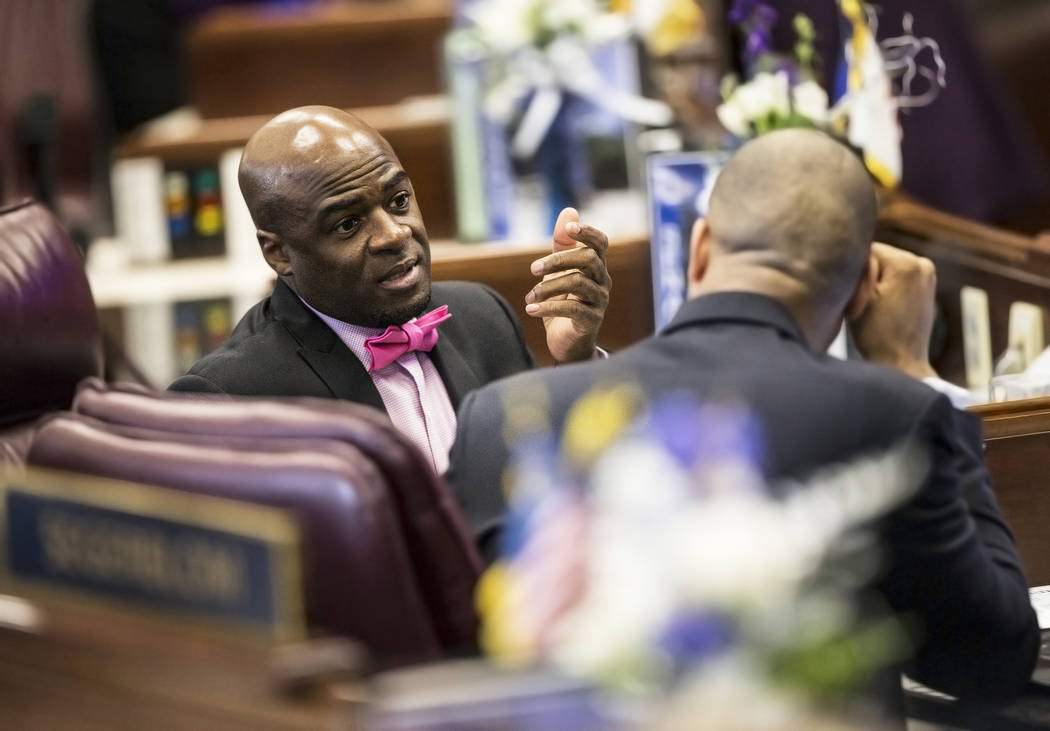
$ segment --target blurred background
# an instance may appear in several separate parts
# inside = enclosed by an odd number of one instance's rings
[[[413,181],[434,249],[434,277],[479,279],[519,306],[532,281],[528,265],[549,242],[552,214],[569,204],[610,235],[609,266],[617,286],[602,332],[602,344],[616,350],[648,334],[682,297],[683,242],[721,160],[746,138],[786,124],[827,127],[854,145],[887,188],[879,232],[886,240],[936,260],[942,326],[934,362],[943,377],[987,395],[993,374],[1015,375],[1033,361],[1040,366],[1028,382],[1005,382],[1008,398],[1050,393],[1050,206],[1050,3],[1045,0],[880,0],[863,7],[845,0],[2,0],[0,9],[0,205],[36,197],[60,218],[84,253],[91,293],[72,298],[62,285],[48,291],[82,312],[96,305],[106,337],[106,381],[129,380],[162,387],[226,338],[240,315],[269,291],[274,276],[262,259],[235,177],[242,146],[272,115],[301,104],[326,104],[352,110],[388,138]],[[1010,424],[989,441],[988,463],[1034,584],[1050,584],[1043,503],[1045,411],[1036,411],[1029,434]],[[132,674],[186,682],[187,704],[211,692],[226,713],[228,686],[199,671],[201,657],[217,658],[215,645],[178,641],[193,669]],[[123,649],[124,624],[93,620],[84,626],[99,633],[99,649],[85,644],[101,678],[126,657],[159,658],[152,644]],[[257,684],[260,701],[241,693],[249,712],[265,715],[273,684],[262,652],[216,664],[219,672]],[[680,503],[668,500],[659,527],[682,515],[681,535],[714,540],[721,515],[750,521],[762,504],[725,502],[710,524],[694,524]],[[835,109],[866,86],[875,90],[881,133],[862,140]],[[93,336],[67,309],[65,315],[15,323],[12,354],[28,330],[53,344],[53,321]],[[863,29],[883,54],[873,76],[854,89],[857,47],[847,50]],[[652,477],[636,443],[608,473],[647,488]],[[718,636],[718,621],[685,626],[671,639]],[[682,405],[674,403],[650,433],[675,433]],[[541,324],[526,321],[526,338],[539,357],[546,351]],[[765,574],[728,563],[733,578],[764,583]],[[686,708],[682,728],[696,728],[691,708],[719,709],[703,697]],[[47,375],[64,351],[50,347],[46,366],[20,367]],[[291,692],[301,694],[297,660],[284,669]],[[235,467],[216,465],[217,482],[244,471],[239,451]],[[811,536],[811,526],[783,523],[784,538]],[[754,698],[721,697],[731,716]],[[259,475],[299,486],[259,460]],[[619,506],[625,529],[637,521],[636,505]],[[360,603],[353,606],[404,609],[407,601]],[[13,686],[0,708],[15,707],[21,687]],[[784,622],[778,613],[768,632],[782,639]],[[116,465],[160,462],[134,454]],[[353,517],[333,509],[324,516],[349,523]],[[594,636],[617,634],[595,620]],[[54,686],[65,697],[68,676],[60,675]],[[432,679],[424,676],[413,685],[430,692]],[[341,563],[335,585],[347,590]],[[965,310],[977,287],[979,307]],[[583,522],[604,516],[567,513]],[[638,546],[656,542],[639,530]]]
[[[234,179],[240,146],[268,117],[296,105],[321,103],[352,109],[388,137],[412,177],[431,238],[438,242],[545,241],[554,211],[573,204],[613,236],[646,236],[651,229],[645,157],[665,151],[728,150],[761,127],[730,135],[717,109],[727,96],[726,78],[752,79],[755,57],[787,59],[792,84],[813,79],[835,102],[849,28],[837,0],[570,0],[6,0],[0,6],[0,202],[36,197],[55,211],[87,253],[89,276],[108,336],[132,353],[139,379],[162,385],[224,339],[240,313],[267,291],[270,281]],[[887,0],[869,4],[868,25],[896,70],[894,94],[905,84],[918,102],[899,106],[900,190],[937,209],[1031,235],[1050,228],[1050,121],[1046,91],[1050,46],[1050,4],[1039,0],[944,0],[935,4]],[[804,12],[811,29],[800,31],[796,14]]]

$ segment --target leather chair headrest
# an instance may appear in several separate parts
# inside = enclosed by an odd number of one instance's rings
[[[84,377],[102,375],[102,339],[99,321],[80,252],[56,218],[43,206],[30,200],[0,208],[0,385],[0,426],[27,421],[49,411],[68,408],[77,384]]]

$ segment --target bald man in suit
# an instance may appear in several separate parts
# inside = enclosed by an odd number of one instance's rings
[[[602,361],[516,376],[475,391],[462,404],[449,478],[487,559],[497,555],[505,508],[502,481],[512,446],[507,444],[504,405],[520,394],[545,394],[552,432],[558,435],[575,400],[595,385],[630,382],[650,396],[686,391],[703,398],[731,397],[752,409],[766,448],[758,467],[773,484],[795,484],[825,466],[887,451],[904,441],[916,445],[927,458],[930,470],[916,495],[881,520],[876,529],[886,554],[883,570],[872,586],[894,612],[917,619],[916,654],[908,673],[937,689],[966,698],[1003,698],[1023,688],[1035,664],[1040,637],[1019,558],[990,486],[983,461],[979,419],[954,408],[947,398],[922,382],[933,374],[926,350],[933,319],[934,269],[929,261],[872,241],[876,214],[875,192],[863,165],[850,150],[817,131],[787,130],[766,135],[744,146],[723,169],[712,195],[707,218],[694,226],[688,269],[689,298],[664,331]],[[858,346],[869,362],[840,361],[823,354],[845,320],[851,321]]]
[[[442,473],[455,430],[455,409],[469,390],[535,365],[516,316],[499,294],[479,284],[463,282],[431,283],[429,239],[410,179],[390,145],[378,132],[349,112],[325,106],[309,106],[286,111],[265,124],[248,140],[239,169],[239,182],[253,220],[262,255],[279,278],[272,294],[244,315],[228,340],[169,386],[172,390],[267,396],[317,396],[350,400],[384,409]],[[551,253],[533,264],[532,272],[543,279],[525,296],[527,316],[543,318],[549,351],[557,363],[593,358],[611,284],[604,258],[609,241],[601,231],[580,223],[576,211],[567,208],[559,219]],[[389,361],[376,356],[390,330],[413,346]],[[441,326],[425,335],[414,325],[429,311]]]

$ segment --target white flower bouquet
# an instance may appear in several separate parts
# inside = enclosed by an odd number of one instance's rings
[[[544,398],[535,393],[507,416],[511,431],[525,424],[511,480],[511,512],[505,538],[505,556],[484,574],[477,597],[483,620],[482,646],[495,659],[518,664],[543,664],[603,686],[672,703],[675,695],[717,676],[740,687],[789,688],[816,699],[853,689],[874,671],[904,657],[910,647],[892,616],[866,623],[859,619],[855,601],[870,572],[871,542],[860,529],[911,495],[922,475],[910,453],[901,451],[824,471],[803,485],[767,486],[756,467],[760,438],[747,412],[733,404],[704,404],[683,393],[646,404],[632,387],[622,386],[591,392],[573,407],[560,445],[536,427]],[[840,566],[845,559],[851,570],[827,572],[829,560]],[[842,558],[844,545],[862,549]]]
[[[752,78],[743,82],[735,75],[726,76],[722,89],[724,101],[716,110],[719,120],[728,131],[740,138],[746,138],[786,127],[807,127],[826,128],[830,122],[828,94],[814,78],[814,49],[815,29],[807,16],[800,14],[795,17],[793,24],[797,39],[792,59],[771,52],[771,29],[777,15],[770,6],[755,0],[737,0],[730,11],[730,20],[738,25],[745,34],[745,64]]]

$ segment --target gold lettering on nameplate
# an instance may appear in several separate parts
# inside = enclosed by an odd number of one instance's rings
[[[240,550],[202,538],[181,537],[173,540],[159,531],[103,517],[80,516],[58,508],[41,510],[38,526],[47,567],[52,571],[73,577],[122,585],[150,591],[171,594],[187,600],[216,602],[232,605],[242,601],[246,585],[244,559]]]

